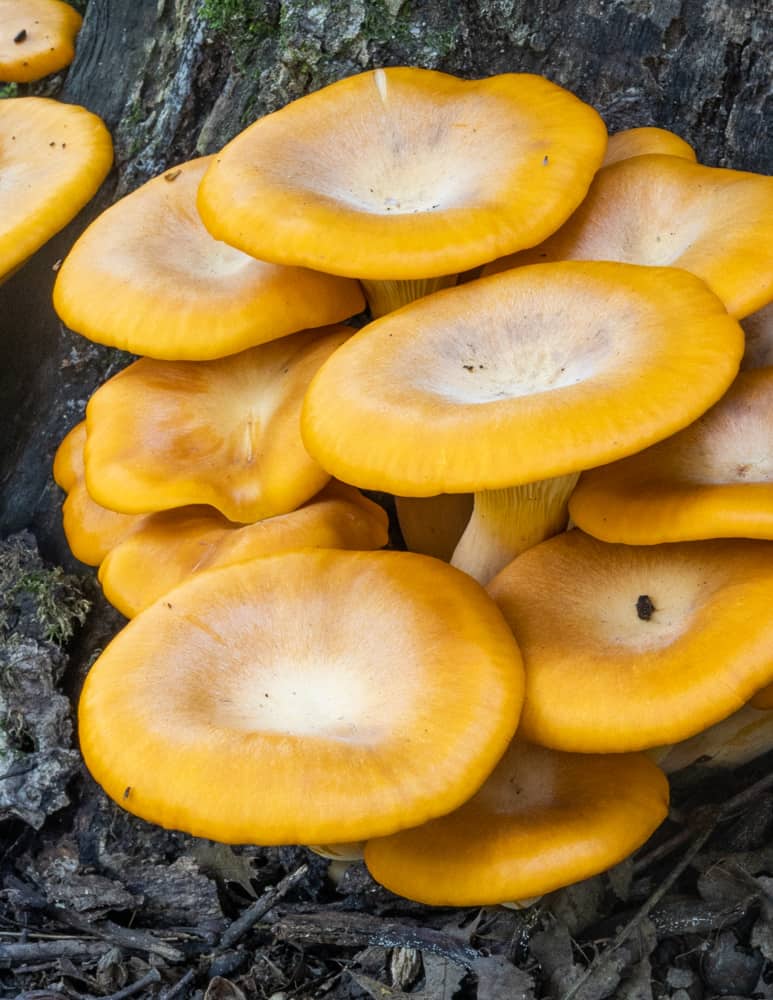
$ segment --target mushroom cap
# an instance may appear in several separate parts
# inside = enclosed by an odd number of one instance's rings
[[[773,539],[773,367],[740,373],[726,395],[699,419],[681,432],[638,454],[584,474],[570,501],[570,514],[576,525],[603,541],[640,545],[725,537]]]
[[[695,163],[696,159],[695,152],[689,144],[674,133],[658,127],[640,127],[624,130],[610,136],[602,166],[607,166],[625,159],[648,154],[658,154],[676,156]]]
[[[228,843],[338,843],[378,836],[417,824],[458,807],[478,789],[506,749],[516,727],[522,695],[522,670],[517,645],[495,606],[475,582],[440,561],[407,553],[311,551],[273,556],[211,571],[188,581],[139,615],[114,639],[87,676],[79,709],[80,742],[89,771],[116,802],[147,821]]]
[[[459,809],[422,826],[367,842],[364,861],[375,879],[397,894],[430,905],[465,906],[494,904],[538,896],[597,874],[624,859],[644,842],[666,817],[669,797],[668,784],[662,772],[643,754],[597,755],[565,754],[515,740],[479,792]]]
[[[610,753],[641,749],[684,740],[733,713],[773,678],[773,623],[769,611],[773,572],[773,542],[722,540],[643,547],[607,544],[574,530],[541,544],[519,556],[489,584],[488,589],[511,626],[522,651],[526,672],[526,699],[520,732],[525,739],[566,751]]]
[[[721,721],[685,741],[651,750],[647,753],[667,775],[693,767],[698,776],[706,768],[737,768],[773,750],[773,712],[762,710],[757,706],[757,702],[767,689],[763,689],[748,704]]]
[[[299,415],[304,391],[320,364],[352,334],[351,327],[337,326],[298,333],[218,360],[172,362],[143,358],[123,370],[94,393],[87,407],[86,480],[88,491],[98,504],[127,513],[146,513],[193,504],[210,504],[231,521],[248,523],[295,509],[323,488],[330,476],[306,453],[299,433]]]
[[[201,183],[198,205],[203,220],[214,236],[259,258],[367,279],[412,279],[452,274],[540,241],[562,224],[583,198],[606,148],[606,130],[597,112],[567,91],[534,74],[505,74],[473,82],[419,68],[387,68],[352,76],[298,100],[253,124],[224,148]]]
[[[43,98],[30,97],[0,100],[0,280],[14,270],[71,220],[96,192],[109,170],[112,162],[112,142],[104,125],[98,117],[82,108]]]
[[[261,556],[307,548],[378,549],[388,542],[388,518],[385,510],[344,484],[329,485],[300,509],[247,525],[232,524],[211,507],[185,507],[147,515],[139,528],[109,551],[100,567],[99,579],[107,599],[127,617],[131,618],[186,579],[206,570],[247,561]],[[153,574],[148,574],[148,566],[154,566]]]
[[[571,262],[523,268],[430,295],[367,326],[335,353],[314,378],[304,403],[302,427],[307,450],[338,479],[408,497],[503,488],[578,471],[635,452],[689,424],[722,395],[736,373],[743,348],[742,330],[700,280],[682,271],[597,262]]]
[[[741,367],[745,369],[769,367],[773,366],[773,301],[756,312],[746,317],[742,324],[746,340],[746,349]]]
[[[623,160],[599,171],[584,202],[564,226],[539,246],[487,266],[484,274],[533,263],[560,260],[610,260],[654,266],[671,266],[686,269],[704,280],[725,304],[729,313],[741,319],[773,299],[773,241],[770,236],[770,219],[773,214],[773,177],[700,165],[679,157],[652,154]]]
[[[59,270],[54,290],[54,306],[66,325],[95,341],[145,356],[170,360],[207,360],[231,354],[303,329],[335,323],[363,310],[365,302],[359,285],[351,280],[259,261],[211,237],[196,212],[196,193],[201,179],[213,157],[205,157],[182,164],[153,179],[109,208],[80,237]]]
[[[26,83],[35,81],[68,66],[74,58],[74,41],[82,23],[82,17],[72,6],[59,0],[0,0],[0,82]]]
[[[103,507],[92,500],[85,486],[85,467],[83,457],[86,439],[86,422],[82,421],[71,430],[62,441],[55,455],[53,470],[54,479],[67,494],[62,508],[64,533],[70,548],[75,557],[88,565],[98,566],[107,555],[125,536],[136,528],[145,516],[119,513]]]

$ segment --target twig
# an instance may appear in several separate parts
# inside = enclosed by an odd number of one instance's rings
[[[401,923],[357,912],[335,913],[325,912],[301,914],[282,914],[269,921],[274,936],[281,940],[319,944],[332,944],[347,947],[361,947],[373,945],[389,948],[398,947],[407,947],[438,954],[468,969],[481,956],[475,949],[457,942],[451,936],[428,928]]]
[[[184,952],[160,940],[148,931],[126,928],[107,920],[99,924],[93,923],[78,913],[65,907],[57,906],[47,906],[44,911],[59,922],[72,927],[83,933],[89,934],[128,950],[139,951],[157,955],[172,963],[182,962],[185,958]]]
[[[163,990],[159,996],[159,1000],[171,1000],[185,991],[187,987],[192,981],[196,974],[196,970],[190,969],[174,985],[165,990]]]
[[[257,900],[253,903],[226,929],[221,938],[217,950],[222,951],[231,947],[246,933],[294,886],[308,873],[308,864],[304,863],[277,883],[275,887],[268,890]]]
[[[605,966],[615,952],[643,922],[650,912],[670,889],[679,877],[684,872],[712,834],[720,818],[719,812],[695,839],[686,853],[665,879],[639,909],[625,926],[620,930],[611,944],[594,959],[583,974],[563,996],[561,1000],[573,1000],[585,984],[599,971]]]
[[[105,951],[104,943],[91,940],[74,940],[69,938],[58,941],[44,941],[28,943],[0,944],[0,968],[13,968],[18,964],[24,964],[62,958],[78,959],[83,958],[100,958]]]
[[[157,968],[151,968],[149,972],[140,979],[129,985],[108,996],[100,998],[100,1000],[123,1000],[140,992],[146,987],[154,983],[161,981],[161,976]]]

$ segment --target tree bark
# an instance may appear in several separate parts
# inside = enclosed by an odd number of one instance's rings
[[[338,78],[380,65],[415,64],[471,78],[514,71],[544,74],[598,108],[612,131],[652,123],[674,130],[694,146],[702,163],[765,172],[770,170],[771,88],[764,46],[773,34],[773,18],[768,0],[588,0],[584,3],[557,0],[319,0],[89,0],[75,59],[59,97],[89,107],[105,120],[115,139],[116,168],[91,206],[0,289],[3,362],[0,371],[0,534],[32,525],[46,554],[72,565],[59,525],[60,495],[49,479],[52,456],[64,433],[81,418],[88,397],[104,378],[127,361],[126,356],[88,343],[61,328],[49,305],[54,266],[89,220],[114,199],[175,162],[218,149],[250,121]]]

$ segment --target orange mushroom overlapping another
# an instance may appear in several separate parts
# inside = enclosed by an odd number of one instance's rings
[[[667,440],[633,456],[584,474],[570,501],[570,515],[580,528],[605,541],[638,545],[728,537],[773,539],[773,367],[742,372],[722,399],[693,424]]]
[[[742,319],[773,300],[773,243],[769,224],[773,211],[773,177],[700,165],[680,156],[652,154],[625,158],[599,171],[583,204],[563,227],[537,247],[500,260],[485,269],[485,274],[538,262],[566,260],[602,260],[682,268],[700,277],[720,298],[731,315]]]
[[[136,617],[101,656],[87,678],[79,710],[81,743],[88,768],[113,798],[135,814],[166,826],[227,842],[272,844],[355,841],[413,826],[459,807],[479,788],[502,755],[515,731],[522,701],[523,677],[516,641],[493,603],[471,578],[435,559],[406,553],[317,551],[273,556],[204,573],[179,587]]]
[[[199,211],[213,235],[259,258],[361,278],[375,316],[434,289],[455,282],[457,273],[540,241],[559,226],[581,202],[605,152],[606,132],[598,114],[568,91],[532,74],[505,74],[471,82],[430,70],[402,67],[375,70],[342,80],[259,120],[229,144],[210,167],[199,190]]]
[[[265,263],[211,238],[196,213],[196,192],[212,156],[184,163],[150,181],[101,214],[76,243],[57,275],[53,304],[66,325],[97,342],[154,358],[170,360],[213,360],[310,327],[320,327],[347,319],[365,306],[357,282],[303,269]]]
[[[316,374],[303,405],[303,435],[308,451],[338,478],[361,487],[417,496],[476,491],[475,510],[454,554],[454,563],[485,583],[519,552],[566,527],[566,503],[581,470],[603,463],[613,454],[628,455],[686,426],[725,392],[738,368],[743,349],[742,330],[702,282],[683,271],[620,264],[566,262],[518,269],[434,294],[375,322],[345,343]]]
[[[293,333],[272,318],[252,348],[228,321],[224,337],[177,328],[180,306],[115,332],[109,310],[71,312],[83,260],[114,256],[122,263],[114,285],[143,283],[119,232],[108,235],[108,251],[95,249],[110,219],[99,221],[62,269],[56,300],[68,320],[95,339],[153,353],[97,393],[88,410],[86,481],[96,501],[161,522],[175,519],[180,504],[210,502],[234,519],[272,518],[277,508],[256,499],[275,490],[258,478],[267,450],[279,453],[284,510],[302,505],[332,474],[350,484],[421,498],[456,491],[439,509],[463,510],[474,492],[476,509],[454,562],[485,581],[520,551],[565,527],[567,500],[579,471],[626,456],[691,427],[730,387],[744,349],[737,317],[763,308],[773,295],[772,249],[762,240],[739,262],[770,207],[770,180],[695,165],[690,148],[676,137],[643,130],[613,140],[606,166],[582,201],[604,154],[605,133],[596,112],[547,80],[514,74],[473,82],[405,67],[362,74],[303,99],[257,123],[214,158],[198,192],[198,208],[215,239],[206,238],[191,203],[202,160],[145,185],[156,200],[154,233],[186,223],[198,235],[191,270],[198,285],[269,266],[244,255],[253,253],[281,271],[311,268],[347,277],[305,274],[319,283],[365,279],[372,316],[455,279],[456,272],[520,250],[525,261],[584,219],[601,220],[599,191],[621,176],[631,192],[654,163],[662,203],[649,216],[675,218],[666,243],[626,222],[626,238],[647,250],[630,264],[568,262],[530,267],[437,293],[355,333],[342,329],[297,380],[284,370],[287,353],[328,339],[326,330]],[[505,693],[468,689],[470,663],[492,662],[481,628],[501,637],[505,621],[490,598],[457,571],[405,554],[300,553],[216,569],[209,534],[202,536],[196,577],[144,609],[151,595],[132,599],[138,617],[96,666],[84,697],[81,719],[86,762],[117,801],[149,819],[223,839],[333,844],[384,835],[431,819],[427,837],[489,795],[485,780],[543,757],[550,772],[572,775],[582,760],[515,742],[503,758],[518,716],[520,657],[511,637],[495,656]],[[676,545],[658,570],[635,548],[626,556],[635,582],[610,584],[606,592],[637,589],[642,565],[652,574],[625,608],[650,646],[680,627],[657,593],[676,594],[676,576],[712,577],[717,594],[699,593],[708,627],[727,587],[745,586],[745,618],[724,627],[747,632],[742,675],[733,672],[718,703],[692,649],[676,724],[658,729],[651,721],[678,692],[647,694],[647,732],[626,733],[616,745],[601,724],[602,745],[583,745],[576,722],[560,735],[534,693],[527,696],[522,734],[572,751],[613,752],[679,739],[730,714],[773,678],[769,635],[756,610],[770,586],[764,541]],[[462,783],[413,756],[410,736],[399,761],[365,766],[380,739],[366,693],[382,691],[372,672],[378,646],[400,648],[387,670],[401,692],[435,661],[444,624],[420,640],[422,608],[447,603],[473,640],[465,659],[455,648],[437,681],[461,692],[479,718],[493,712],[495,736],[469,728],[456,764],[475,778]],[[664,815],[666,788],[654,765],[637,757],[629,764],[651,783],[625,843],[612,837],[590,860],[584,820],[555,855],[586,857],[574,872],[553,870],[494,891],[476,867],[434,897],[384,876],[385,883],[430,902],[485,902],[541,893],[612,863],[637,846]],[[211,743],[237,742],[244,759],[228,770],[242,797],[231,824],[219,791],[182,786],[171,798],[109,743],[117,717],[127,720],[127,736],[162,750],[162,717],[183,709],[173,760],[206,733],[185,772],[214,768]],[[526,655],[527,692],[541,691],[540,635],[566,629],[540,609],[531,620],[500,593],[503,578],[514,574],[530,591],[548,552],[574,545],[580,574],[588,575],[600,559],[585,548],[615,549],[575,532],[525,552],[491,586]],[[306,769],[303,744],[325,745],[330,736],[349,776],[362,768],[362,783],[319,778],[342,817],[356,797],[360,819],[334,826],[319,802],[309,823],[294,776]],[[157,540],[137,530],[107,555],[100,573],[105,584],[126,556],[132,588]],[[281,817],[266,799],[260,759],[281,745],[288,766],[272,799],[293,806]],[[707,189],[719,195],[721,222],[685,256],[682,237],[704,210]],[[352,591],[366,604],[353,615],[367,670],[357,681],[341,612]],[[460,525],[416,530],[417,543],[446,557]],[[177,692],[188,668],[196,695],[173,707],[176,697],[143,698],[167,677]],[[497,494],[519,493],[529,513],[519,525],[497,512]],[[694,214],[677,219],[677,177],[690,176]],[[292,413],[285,445],[266,438],[270,413]],[[588,632],[590,658],[604,653],[586,612],[568,631]],[[392,818],[365,822],[361,812],[383,794]],[[406,775],[417,789],[433,789],[418,810],[404,803]],[[295,593],[305,594],[303,630],[288,624]],[[289,469],[291,452],[316,471],[314,484]],[[594,758],[590,771],[628,767],[628,757]],[[324,359],[304,406],[302,451],[297,416],[304,387]],[[262,535],[271,521],[227,532],[229,540]],[[387,716],[398,733],[404,719],[390,692]],[[230,373],[210,396],[204,391],[215,368]],[[279,402],[286,381],[302,385],[292,404]],[[191,633],[191,619],[206,624],[207,651]],[[251,383],[252,357],[275,360]],[[623,801],[610,819],[611,828],[627,827]],[[508,844],[522,835],[495,828],[490,837]],[[188,456],[173,473],[161,453]],[[195,413],[200,427],[178,426],[182,412]],[[567,685],[552,682],[562,715]],[[171,209],[175,184],[188,204]],[[531,831],[542,829],[536,812],[524,820]],[[348,712],[365,708],[365,730]],[[494,108],[495,124],[472,115]],[[187,404],[167,389],[184,385]],[[323,132],[345,120],[349,133]],[[548,507],[535,530],[533,508]],[[112,217],[131,215],[129,198]],[[296,672],[282,681],[279,660]],[[419,846],[417,867],[433,853]],[[244,632],[249,654],[232,638]],[[361,307],[350,294],[345,314]],[[432,865],[418,879],[433,884]]]
[[[54,465],[54,478],[68,495],[63,507],[64,531],[74,556],[87,564],[99,566],[99,580],[109,601],[127,617],[132,617],[185,579],[210,568],[244,562],[262,555],[307,548],[373,549],[385,546],[388,536],[388,519],[385,511],[352,487],[333,481],[299,509],[247,525],[230,522],[214,508],[203,505],[180,507],[149,514],[123,514],[102,507],[91,498],[86,488],[83,455],[87,428],[83,421],[67,435],[57,452]]]

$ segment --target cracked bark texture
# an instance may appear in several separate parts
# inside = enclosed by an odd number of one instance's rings
[[[50,462],[60,438],[81,416],[90,393],[127,358],[63,331],[49,307],[54,265],[89,219],[113,200],[172,163],[219,148],[250,121],[336,79],[379,65],[415,64],[470,77],[513,71],[540,72],[598,108],[611,130],[653,123],[672,129],[694,145],[702,163],[765,172],[771,171],[769,40],[773,35],[773,16],[768,0],[593,0],[581,4],[557,0],[260,0],[90,0],[75,59],[59,97],[83,105],[103,116],[115,139],[116,167],[97,198],[81,216],[0,289],[0,322],[5,360],[0,368],[0,534],[32,525],[46,554],[72,565],[59,527],[59,493],[50,481]]]

